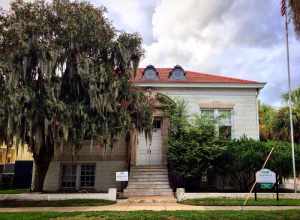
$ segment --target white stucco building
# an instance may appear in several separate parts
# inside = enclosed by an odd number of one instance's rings
[[[251,138],[258,139],[259,135],[258,108],[258,99],[259,91],[264,87],[265,83],[258,82],[227,77],[190,71],[186,71],[179,66],[175,66],[174,68],[156,68],[152,66],[148,66],[148,68],[140,69],[134,81],[136,86],[146,88],[151,88],[159,92],[167,95],[173,98],[180,98],[185,100],[188,106],[188,110],[191,115],[195,113],[200,113],[204,111],[213,111],[214,116],[218,115],[219,110],[231,112],[229,114],[232,134],[232,138],[238,138],[244,135]],[[156,71],[156,76],[147,76],[143,74],[149,70]],[[176,76],[172,76],[172,70],[174,75],[176,74]]]
[[[165,140],[167,136],[167,121],[159,112],[155,114],[153,137],[151,143],[146,142],[143,135],[138,135],[139,140],[137,145],[128,149],[125,143],[121,141],[112,149],[108,150],[96,147],[90,148],[88,142],[74,158],[70,152],[62,152],[56,153],[53,162],[51,162],[46,178],[44,188],[47,191],[57,191],[69,189],[74,190],[87,189],[97,191],[105,191],[111,187],[122,188],[120,183],[115,181],[115,172],[130,170],[129,184],[125,191],[128,196],[133,195],[166,195],[172,193],[168,183],[168,179],[166,167],[166,156],[167,148]],[[218,133],[228,138],[238,138],[244,135],[251,138],[258,139],[259,135],[258,106],[257,100],[258,100],[259,91],[264,87],[265,83],[202,73],[185,70],[180,66],[176,66],[172,68],[158,68],[150,65],[144,68],[139,69],[135,77],[132,81],[136,86],[148,90],[148,89],[165,94],[173,98],[180,98],[186,101],[190,116],[195,113],[204,114],[209,117],[216,118],[222,115],[222,119],[218,126]],[[128,159],[129,154],[131,159]]]

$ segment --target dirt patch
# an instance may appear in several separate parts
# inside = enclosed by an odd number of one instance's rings
[[[104,220],[107,218],[101,217],[90,217],[82,215],[78,215],[80,216],[76,216],[60,217],[48,219],[51,220]]]
[[[180,219],[174,216],[168,216],[170,217],[166,217],[165,220],[180,220]]]

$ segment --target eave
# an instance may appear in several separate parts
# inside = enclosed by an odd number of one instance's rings
[[[168,83],[156,82],[158,83],[152,82],[134,82],[133,84],[138,87],[143,87],[148,88],[146,87],[163,88],[248,88],[261,89],[267,84],[265,83],[183,83],[185,82],[177,83]]]

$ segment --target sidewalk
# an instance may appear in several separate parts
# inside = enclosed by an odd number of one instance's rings
[[[234,210],[238,211],[243,210],[252,210],[269,211],[280,210],[299,209],[300,211],[300,206],[249,206],[245,207],[237,206],[196,206],[184,205],[176,203],[175,198],[165,198],[161,199],[153,198],[145,198],[131,199],[133,198],[125,200],[119,200],[115,205],[101,206],[75,207],[44,207],[10,208],[0,208],[0,212],[48,212],[77,212],[100,211],[137,211],[141,210],[164,211],[173,211],[177,210],[196,211],[201,211],[224,210]]]

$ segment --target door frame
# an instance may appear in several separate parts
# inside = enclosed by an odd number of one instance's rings
[[[160,133],[160,148],[159,146],[160,154],[160,164],[152,164],[151,161],[151,151],[152,153],[151,147],[153,139],[150,143],[147,143],[150,140],[146,140],[146,141],[147,145],[146,150],[147,157],[145,158],[146,162],[145,164],[138,164],[140,150],[139,152],[140,140],[138,140],[135,151],[135,165],[147,166],[156,165],[163,165],[164,163],[164,159],[163,152],[164,154],[163,145],[163,138],[162,131],[163,125],[162,127],[163,122],[163,118],[160,116],[155,116],[153,122],[155,127],[159,125]],[[159,119],[159,123],[157,123],[158,120],[156,119]],[[140,135],[139,133],[138,138]]]

